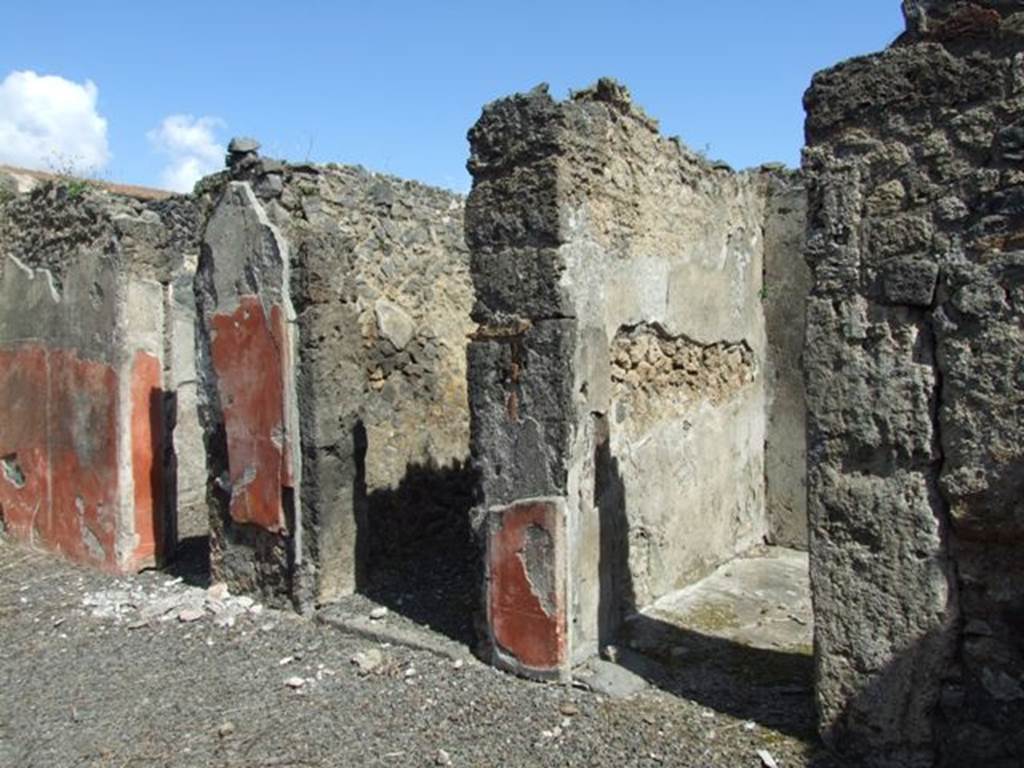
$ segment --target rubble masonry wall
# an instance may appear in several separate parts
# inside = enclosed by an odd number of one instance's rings
[[[523,556],[514,600],[490,604],[492,654],[498,663],[526,673],[550,674],[590,655],[611,638],[622,615],[700,578],[714,567],[772,536],[765,505],[766,341],[762,299],[766,216],[770,187],[783,195],[792,181],[783,174],[735,172],[705,160],[659,134],[655,123],[632,104],[624,87],[604,81],[559,103],[542,88],[490,104],[470,133],[473,188],[467,204],[467,234],[477,298],[473,317],[480,325],[469,348],[472,453],[479,467],[491,552],[510,551],[501,531],[503,518],[518,530],[524,514],[545,532],[532,539],[542,554]],[[540,630],[516,631],[513,615],[527,615],[564,639],[569,650],[525,663],[517,650]],[[549,571],[551,561],[566,562],[568,595],[541,594],[536,584],[556,584]],[[508,585],[512,568],[490,558],[491,578]],[[798,228],[802,208],[796,200],[777,204]],[[796,242],[781,228],[771,236],[773,244]],[[548,520],[565,527],[565,533],[544,528]],[[543,515],[536,511],[536,498],[548,506]],[[798,246],[788,263],[798,263]]]
[[[472,295],[462,231],[462,198],[452,193],[350,167],[286,165],[252,155],[226,175],[208,181],[202,193],[217,203],[206,231],[197,295],[206,317],[201,347],[213,349],[217,342],[216,321],[237,311],[238,302],[258,297],[269,318],[272,306],[279,306],[284,326],[271,334],[287,340],[288,355],[262,365],[281,378],[279,410],[293,443],[289,487],[280,482],[280,469],[232,450],[230,417],[226,443],[216,435],[224,421],[225,367],[237,366],[239,375],[261,363],[244,350],[205,357],[206,407],[213,482],[228,469],[229,483],[214,487],[214,565],[229,581],[305,605],[349,594],[364,582],[367,567],[401,541],[415,541],[441,517],[465,519],[474,488],[468,457],[465,349]],[[288,489],[267,531],[235,508],[243,477],[267,473],[269,486]],[[272,442],[275,424],[268,424],[266,438]],[[254,416],[242,414],[239,430]],[[217,285],[225,280],[234,287],[225,291]],[[283,460],[270,451],[270,464]]]
[[[199,435],[197,420],[186,413],[175,431],[176,388],[194,377],[187,369],[191,355],[177,347],[172,328],[190,320],[174,301],[174,282],[187,277],[186,253],[194,249],[194,209],[182,198],[143,202],[107,193],[85,183],[58,185],[50,182],[0,204],[0,425],[0,516],[7,531],[16,538],[60,552],[73,559],[114,571],[131,571],[162,562],[175,543],[176,498],[194,499],[204,477],[188,471],[196,457],[190,455],[179,472],[176,455]]]
[[[1024,647],[1020,646],[1024,566],[1020,551],[1024,531],[1021,385],[1024,246],[1024,16],[1017,2],[974,3],[905,1],[909,30],[884,53],[851,60],[817,75],[806,96],[808,144],[803,164],[809,187],[808,259],[813,271],[805,355],[809,412],[808,478],[818,700],[822,731],[829,744],[870,765],[1018,765],[1024,754]]]

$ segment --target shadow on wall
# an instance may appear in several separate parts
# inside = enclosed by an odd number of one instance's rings
[[[163,570],[190,585],[205,588],[210,585],[210,535],[196,535],[180,538],[178,484],[179,461],[174,439],[179,405],[177,392],[152,389],[149,400],[150,433],[152,437],[152,454],[154,458],[150,474],[153,498],[163,500],[154,504],[154,531],[158,545],[163,547]]]
[[[481,606],[481,551],[470,522],[470,510],[475,505],[478,483],[477,474],[468,463],[458,462],[446,467],[410,464],[397,487],[366,492],[365,479],[366,436],[361,424],[354,433],[357,462],[356,491],[357,508],[366,511],[356,519],[364,521],[357,530],[357,552],[364,565],[360,569],[359,591],[397,613],[471,647],[476,643],[475,617]]]
[[[931,660],[954,643],[949,636],[955,629],[927,633],[875,671],[870,682],[853,695],[823,734],[825,741],[843,757],[867,768],[964,768],[969,765],[990,768],[1020,768],[1024,763],[1024,698],[1020,698],[1020,684],[990,668],[972,663],[963,643],[959,647],[960,657],[950,661],[939,671]],[[965,644],[975,641],[968,637]],[[933,695],[925,693],[931,687]]]
[[[599,515],[600,547],[598,572],[600,589],[598,613],[600,648],[614,644],[623,620],[637,610],[635,595],[629,564],[629,529],[626,514],[626,493],[617,458],[611,455],[609,421],[605,414],[595,413],[592,417],[595,448],[594,467],[595,472],[593,504]]]
[[[958,761],[943,761],[936,753],[937,733],[932,734],[927,724],[936,708],[942,709],[923,689],[939,685],[930,664],[921,662],[922,655],[926,658],[936,654],[935,646],[949,645],[943,633],[931,632],[912,646],[901,652],[873,674],[871,681],[849,698],[846,704],[822,734],[826,743],[844,757],[868,768],[931,768],[939,766],[954,768],[970,765],[983,765],[987,768],[1009,768],[1021,763]]]
[[[207,588],[211,585],[210,568],[210,535],[190,536],[178,541],[173,557],[164,570],[173,577],[180,577],[184,583],[194,587]]]
[[[813,660],[811,655],[753,648],[737,642],[692,631],[638,613],[629,562],[629,528],[626,512],[626,493],[617,458],[611,454],[609,423],[604,414],[594,414],[595,457],[594,505],[600,517],[600,646],[619,646],[618,663],[665,692],[691,700],[745,721],[752,721],[813,744],[817,743],[813,693]],[[810,766],[835,766],[830,757],[813,757]]]
[[[152,527],[158,565],[169,563],[174,557],[177,543],[176,464],[172,438],[176,417],[177,399],[175,393],[153,388],[150,392],[148,400],[149,433],[150,437],[149,456],[151,462],[148,476],[149,496],[152,500]]]

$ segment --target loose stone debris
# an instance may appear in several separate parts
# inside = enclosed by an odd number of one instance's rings
[[[225,584],[219,583],[205,589],[185,584],[181,578],[175,578],[148,590],[139,584],[122,580],[121,587],[88,593],[81,602],[91,617],[129,626],[138,629],[153,623],[176,621],[188,623],[210,620],[219,628],[232,628],[240,619],[258,617],[264,609],[249,596],[231,596]]]
[[[357,667],[360,675],[368,675],[380,669],[384,662],[384,657],[382,653],[379,649],[373,648],[365,651],[355,654],[350,661]]]
[[[508,676],[476,662],[459,663],[439,653],[394,644],[387,646],[287,613],[270,610],[242,616],[231,630],[216,628],[210,616],[187,625],[173,617],[130,630],[134,608],[127,608],[124,594],[144,602],[185,593],[201,596],[205,593],[180,582],[169,588],[156,572],[115,579],[14,547],[0,539],[0,620],[6,645],[0,656],[0,676],[11,683],[0,690],[0,764],[29,768],[80,764],[99,749],[109,749],[108,764],[162,764],[174,768],[219,768],[248,765],[360,765],[372,759],[387,764],[430,764],[444,748],[454,765],[491,767],[583,762],[596,768],[650,767],[652,752],[667,764],[731,768],[756,764],[755,749],[768,747],[784,768],[806,768],[814,752],[809,695],[775,698],[785,706],[786,718],[747,708],[703,718],[694,687],[675,689],[668,683],[651,684],[636,696],[615,700],[580,689],[533,683]],[[84,603],[118,591],[122,617],[95,618]],[[353,657],[371,658],[375,671],[362,675]],[[743,725],[750,717],[776,726],[749,731]],[[840,768],[818,754],[814,768]],[[704,738],[710,721],[719,732],[713,742]],[[298,689],[284,683],[290,676],[304,681]],[[69,663],[69,654],[89,660],[87,664]]]

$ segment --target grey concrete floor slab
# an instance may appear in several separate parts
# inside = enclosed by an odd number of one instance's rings
[[[810,654],[813,640],[813,620],[810,595],[807,553],[780,547],[765,547],[726,563],[697,583],[662,598],[643,611],[644,615],[694,632],[735,642],[753,648]]]

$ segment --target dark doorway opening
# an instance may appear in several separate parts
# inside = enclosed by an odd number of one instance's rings
[[[366,525],[367,531],[365,595],[394,612],[468,646],[475,643],[475,616],[482,604],[480,549],[470,523],[471,511],[476,499],[476,479],[468,464],[456,463],[447,467],[411,466],[397,488],[371,491],[366,498]]]

